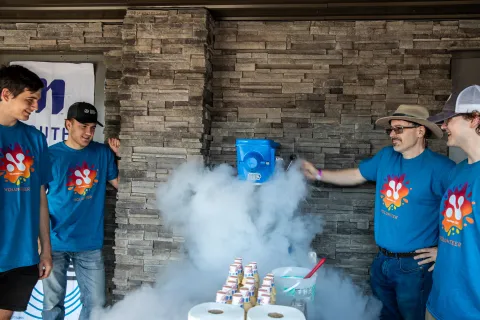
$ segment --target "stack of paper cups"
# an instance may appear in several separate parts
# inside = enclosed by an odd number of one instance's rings
[[[188,314],[188,320],[244,320],[244,309],[240,308],[240,307],[227,304],[211,303],[204,303],[196,306],[191,309]]]
[[[275,319],[290,320],[306,320],[305,316],[302,312],[295,308],[277,305],[261,305],[263,306],[258,306],[250,309],[247,315],[247,320],[271,320]]]

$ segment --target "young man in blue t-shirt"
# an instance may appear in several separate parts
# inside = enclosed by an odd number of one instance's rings
[[[478,206],[480,202],[480,86],[475,85],[468,87],[458,94],[453,94],[447,102],[442,113],[431,118],[431,121],[443,122],[442,127],[448,135],[447,146],[460,148],[467,154],[467,159],[458,164],[448,177],[450,184],[442,199],[439,211],[440,240],[438,246],[438,254],[433,275],[433,286],[427,304],[427,319],[448,320],[480,320],[480,210]]]
[[[115,161],[118,157],[119,139],[109,139],[110,148],[104,144],[92,141],[97,125],[104,126],[97,121],[97,110],[92,104],[78,101],[69,108],[65,125],[69,133],[68,139],[49,148],[52,165],[53,180],[48,187],[48,197],[51,220],[51,233],[52,253],[54,266],[51,277],[43,281],[44,299],[42,316],[44,320],[64,319],[65,315],[64,301],[66,292],[68,266],[72,261],[80,290],[82,307],[79,320],[89,319],[92,309],[103,306],[105,299],[105,273],[102,252],[104,236],[104,207],[107,182],[118,188],[118,170]]]
[[[43,84],[38,76],[22,66],[14,65],[0,68],[0,320],[10,319],[14,311],[25,311],[32,291],[38,280],[49,276],[52,266],[51,250],[49,235],[49,217],[45,186],[51,179],[50,164],[46,139],[44,135],[35,128],[19,121],[27,121],[31,114],[37,110]],[[41,252],[39,257],[37,239],[40,238]]]
[[[425,304],[432,285],[432,271],[438,240],[438,211],[441,199],[448,185],[446,177],[455,164],[449,159],[426,148],[426,138],[431,135],[435,138],[441,138],[443,134],[440,128],[427,120],[429,113],[426,108],[414,105],[401,105],[392,116],[378,119],[376,125],[385,126],[394,146],[382,148],[373,158],[363,161],[358,168],[341,170],[318,170],[309,162],[304,162],[303,169],[307,178],[319,180],[328,183],[347,186],[357,185],[368,181],[376,181],[374,225],[375,242],[379,247],[379,251],[372,264],[370,271],[370,282],[373,293],[383,304],[381,320],[423,320],[425,316]]]

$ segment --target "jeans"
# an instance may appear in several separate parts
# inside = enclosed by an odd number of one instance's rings
[[[42,316],[44,320],[62,320],[65,316],[65,306],[64,302],[66,293],[67,279],[67,270],[71,260],[72,261],[80,291],[82,307],[79,320],[88,320],[93,309],[97,307],[103,307],[105,300],[105,273],[103,257],[101,249],[92,251],[72,252],[60,252],[56,251],[52,252],[53,264],[53,269],[51,275],[46,279],[42,280],[44,296]]]
[[[380,320],[425,320],[426,303],[432,286],[432,272],[427,271],[432,264],[418,265],[419,260],[415,260],[411,257],[400,258],[388,257],[379,252],[373,261],[370,272],[370,282],[373,293],[383,304]]]

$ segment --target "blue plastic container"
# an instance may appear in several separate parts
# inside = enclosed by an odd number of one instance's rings
[[[272,175],[275,169],[275,150],[280,145],[272,140],[262,139],[236,139],[237,162],[238,178],[244,180],[260,184],[266,182]]]

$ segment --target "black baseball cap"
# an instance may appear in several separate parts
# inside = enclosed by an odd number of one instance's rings
[[[85,102],[76,102],[70,106],[67,115],[67,119],[74,119],[83,124],[88,123],[95,123],[104,128],[104,125],[97,121],[98,114],[97,110],[92,104]]]

